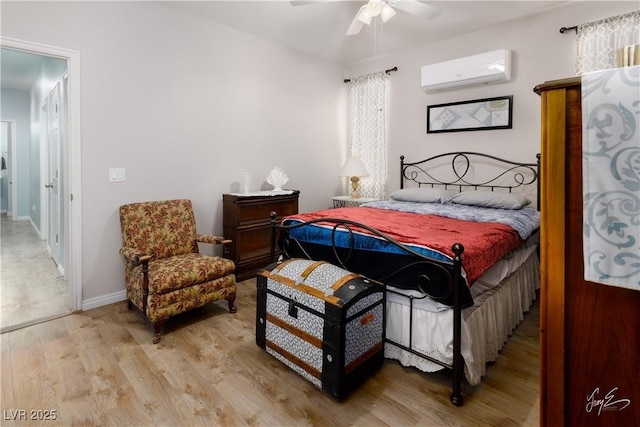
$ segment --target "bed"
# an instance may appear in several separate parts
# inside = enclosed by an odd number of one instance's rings
[[[500,350],[535,299],[539,283],[538,241],[539,211],[529,205],[533,199],[539,206],[539,154],[536,163],[516,162],[481,153],[455,152],[438,155],[414,163],[400,158],[400,189],[392,193],[389,200],[366,203],[358,207],[347,207],[294,215],[272,223],[272,255],[280,254],[285,258],[305,258],[328,261],[385,285],[387,291],[385,357],[427,372],[448,368],[453,371],[451,402],[458,406],[463,404],[461,385],[463,375],[471,385],[479,384],[489,362],[496,359]]]

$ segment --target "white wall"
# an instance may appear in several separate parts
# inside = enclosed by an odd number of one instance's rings
[[[251,171],[254,189],[261,187],[268,172],[277,164],[291,177],[287,187],[301,189],[300,210],[312,210],[327,206],[340,185],[338,174],[344,154],[344,89],[342,68],[289,50],[261,38],[156,3],[104,2],[2,2],[2,36],[80,51],[81,84],[82,162],[83,300],[91,299],[121,291],[124,287],[123,263],[118,251],[121,246],[118,207],[126,202],[187,197],[193,200],[199,232],[222,234],[222,193],[238,190],[241,171]],[[108,183],[109,167],[125,167],[126,183]]]
[[[602,2],[586,1],[528,18],[505,23],[450,39],[395,53],[349,66],[346,75],[357,76],[397,66],[399,71],[391,74],[388,134],[390,191],[399,188],[399,157],[403,154],[408,161],[416,161],[442,152],[464,150],[485,152],[521,161],[535,162],[535,156],[540,150],[540,97],[532,91],[535,86],[546,81],[574,76],[576,32],[561,34],[559,28],[593,21],[639,9],[638,2]],[[513,51],[512,82],[476,87],[462,88],[434,94],[427,94],[420,88],[420,66],[502,48]],[[426,106],[437,104],[513,94],[513,129],[430,134],[426,134]]]

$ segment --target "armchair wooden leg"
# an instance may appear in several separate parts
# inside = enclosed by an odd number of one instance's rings
[[[166,321],[168,319],[165,319],[151,325],[153,326],[154,332],[153,339],[153,343],[156,344],[161,340],[161,330],[162,326]]]
[[[236,313],[237,311],[237,309],[235,305],[234,304],[236,296],[234,295],[227,297],[229,309],[230,313]]]

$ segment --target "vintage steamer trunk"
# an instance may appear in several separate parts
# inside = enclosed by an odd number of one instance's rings
[[[332,395],[338,400],[381,366],[383,359],[385,295],[383,286],[326,262],[301,259],[289,259],[275,266],[272,271],[262,270],[257,277],[256,341],[259,346],[321,389]]]

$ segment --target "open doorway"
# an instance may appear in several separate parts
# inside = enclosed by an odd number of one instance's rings
[[[12,195],[12,202],[7,201],[0,228],[2,275],[2,304],[1,329],[4,332],[68,314],[81,308],[81,291],[80,160],[79,85],[78,76],[79,58],[77,52],[11,39],[1,38],[2,121],[13,125],[15,147],[4,161],[11,161],[13,179],[8,180],[7,196]]]

